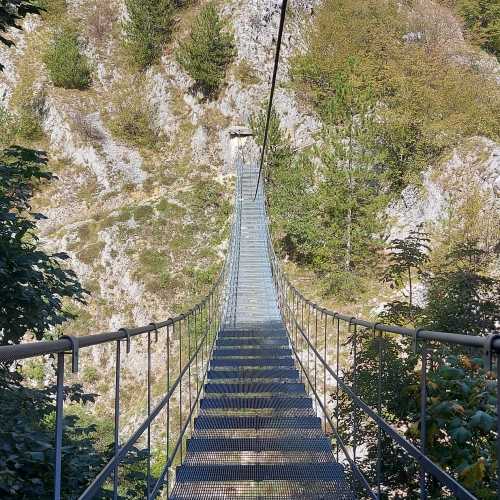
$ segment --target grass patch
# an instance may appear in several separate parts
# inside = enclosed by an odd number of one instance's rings
[[[248,85],[247,86],[259,84],[261,80],[256,71],[252,66],[246,59],[242,59],[239,63],[235,65],[233,71],[234,77],[244,85]]]
[[[90,265],[99,258],[105,246],[104,242],[99,241],[94,243],[87,245],[77,253],[77,258],[85,264]]]

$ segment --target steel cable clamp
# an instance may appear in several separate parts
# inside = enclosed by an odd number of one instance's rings
[[[484,368],[489,371],[492,371],[493,344],[496,339],[500,339],[500,333],[492,333],[486,337],[484,345],[483,357],[484,361]]]
[[[157,323],[155,322],[151,322],[150,325],[151,326],[153,327],[155,334],[155,343],[159,342],[158,341],[158,330]]]
[[[124,339],[126,342],[126,352],[127,354],[130,353],[130,334],[128,329],[126,328],[121,328],[117,331],[119,332],[123,332],[126,336],[126,338]]]
[[[78,337],[73,336],[69,335],[64,335],[60,337],[61,340],[65,339],[69,340],[71,344],[72,366],[72,373],[78,373],[79,369],[79,346],[80,346]]]

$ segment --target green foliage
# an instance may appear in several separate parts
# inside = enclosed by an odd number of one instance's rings
[[[296,261],[308,265],[320,276],[327,292],[332,292],[342,299],[352,299],[362,290],[362,277],[375,268],[382,243],[379,236],[383,227],[383,221],[378,215],[386,202],[383,186],[384,177],[376,170],[378,157],[370,148],[372,141],[374,99],[371,90],[359,91],[356,84],[360,76],[356,60],[350,60],[342,72],[336,75],[332,93],[323,103],[323,111],[326,121],[322,132],[320,145],[313,152],[316,162],[311,154],[306,152],[294,159],[288,139],[281,130],[277,115],[273,112],[270,122],[269,149],[266,159],[266,177],[274,233],[282,248]],[[253,120],[257,141],[261,143],[264,119],[263,115]]]
[[[495,443],[493,436],[496,426],[496,382],[484,372],[481,358],[474,358],[464,354],[448,356],[438,368],[430,374],[428,386],[428,435],[427,444],[430,456],[444,467],[456,473],[465,486],[471,490],[478,498],[491,499],[496,497],[496,479],[495,468],[496,462]]]
[[[16,343],[28,332],[32,332],[39,340],[50,327],[63,323],[70,316],[63,311],[62,299],[67,296],[83,303],[85,291],[81,287],[74,273],[61,267],[61,262],[69,257],[63,253],[48,254],[39,249],[36,231],[36,221],[45,218],[40,214],[31,211],[30,203],[35,187],[39,182],[52,180],[53,176],[45,170],[47,159],[43,152],[14,147],[3,151],[0,156],[0,316],[1,344]]]
[[[132,60],[140,69],[144,69],[154,63],[160,58],[164,44],[169,40],[173,24],[174,8],[174,2],[171,0],[126,0],[125,4],[127,8],[129,19],[124,26],[126,35],[125,46]]]
[[[391,287],[401,287],[407,281],[409,288],[409,307],[413,307],[413,283],[412,279],[414,270],[417,275],[421,277],[424,265],[428,262],[430,249],[429,244],[430,240],[420,225],[416,230],[412,230],[406,239],[396,239],[392,240],[389,248],[389,254],[390,262],[385,273],[384,279],[391,283]]]
[[[14,45],[14,43],[7,35],[8,30],[11,28],[21,29],[19,22],[26,17],[29,13],[39,14],[41,10],[37,2],[30,0],[2,0],[0,3],[0,43],[10,47]],[[0,66],[0,71],[3,71],[4,67],[1,63]]]
[[[500,280],[484,274],[485,266],[490,256],[478,246],[476,241],[468,241],[461,247],[452,249],[446,257],[444,264],[427,279],[428,291],[428,305],[425,312],[429,326],[436,330],[443,331],[451,331],[471,335],[478,335],[493,331],[500,318]]]
[[[298,88],[315,107],[325,122],[329,121],[328,108],[323,105],[334,95],[339,73],[343,73],[350,60],[356,59],[357,73],[353,85],[357,92],[370,91],[376,103],[377,122],[373,123],[371,150],[378,156],[378,168],[383,171],[392,192],[396,194],[409,183],[418,181],[421,171],[451,148],[462,142],[463,138],[482,135],[498,141],[500,126],[500,91],[497,85],[463,65],[458,66],[436,51],[429,51],[418,43],[406,44],[403,39],[407,25],[404,10],[397,7],[396,3],[379,0],[327,0],[323,5],[310,35],[307,52],[295,57],[292,63],[292,75]]]
[[[71,27],[64,27],[56,32],[52,41],[44,56],[44,61],[48,71],[50,78],[55,86],[70,89],[78,89],[82,90],[87,88],[91,85],[92,79],[92,74],[90,65],[86,57],[81,52],[78,39],[78,33]]]
[[[14,115],[7,110],[3,107],[0,107],[0,146],[5,147],[11,145],[15,141],[16,135],[17,124]]]
[[[496,383],[492,375],[484,370],[481,356],[482,352],[475,352],[448,345],[435,345],[428,373],[427,392],[427,450],[432,459],[457,477],[479,498],[495,499],[495,467],[496,461],[493,434],[496,428]],[[388,275],[396,279],[404,278],[404,267],[411,263],[425,283],[428,290],[426,306],[420,308],[405,301],[390,302],[380,317],[381,321],[422,326],[428,329],[472,335],[485,335],[493,330],[498,321],[500,282],[483,274],[492,256],[478,247],[477,241],[470,241],[450,251],[437,270],[422,270],[428,240],[423,232],[419,231],[397,244],[401,261],[389,263]],[[382,340],[396,345],[397,349],[383,348],[383,393],[388,405],[384,417],[400,429],[406,429],[407,438],[418,441],[420,432],[421,418],[417,408],[419,395],[418,378],[418,357],[407,341],[398,342],[393,338]],[[406,483],[408,494],[418,492],[415,466],[400,460],[394,461],[396,447],[385,439],[383,455],[392,457],[390,463],[385,459],[384,468],[385,483],[390,491]],[[374,402],[374,388],[368,382],[377,375],[379,352],[372,344],[377,341],[363,339],[361,343],[360,368],[357,378],[361,395],[365,400]],[[368,438],[366,442],[368,449],[367,467],[372,467],[376,456],[376,442]],[[441,490],[431,481],[431,498],[440,498]],[[397,402],[398,409],[390,406],[391,401]],[[407,260],[401,253],[409,253]],[[350,369],[347,377],[353,377]],[[403,379],[404,385],[398,386]]]
[[[493,54],[500,60],[500,5],[497,0],[457,0],[458,11],[463,18],[465,22],[466,27],[483,49]]]
[[[226,69],[235,57],[235,49],[234,38],[232,34],[224,31],[226,23],[219,17],[216,7],[212,2],[204,7],[196,18],[189,38],[181,44],[177,54],[177,60],[182,67],[193,79],[198,87],[207,95],[214,95],[224,80]]]
[[[19,139],[22,140],[35,141],[43,138],[43,132],[40,124],[40,120],[32,108],[31,103],[24,104],[17,113],[11,113],[4,108],[0,107],[0,147],[9,146]]]
[[[322,164],[321,173],[322,181],[318,189],[320,212],[320,220],[323,243],[317,251],[316,263],[320,271],[330,276],[331,284],[328,290],[349,298],[354,297],[359,287],[359,277],[376,264],[376,258],[382,242],[378,236],[382,228],[381,220],[378,214],[385,205],[386,201],[382,188],[382,179],[374,167],[378,158],[369,147],[372,139],[374,97],[369,86],[364,92],[356,88],[356,83],[359,77],[357,61],[351,59],[343,72],[338,74],[334,86],[334,94],[325,103],[325,111],[328,116],[328,125],[324,126],[323,143],[317,151]]]
[[[113,87],[111,101],[113,108],[113,112],[109,114],[107,121],[109,128],[114,136],[131,144],[141,147],[153,148],[158,145],[158,132],[153,125],[151,119],[153,112],[151,107],[142,94],[135,90],[145,84],[141,76],[130,81],[119,82]]]
[[[264,179],[268,182],[274,183],[273,178],[273,174],[280,166],[288,163],[292,156],[291,146],[289,139],[281,127],[280,119],[274,107],[273,107],[270,114],[264,168]],[[264,110],[252,116],[249,123],[257,143],[262,149],[263,144],[267,117],[267,112]]]
[[[51,20],[57,20],[67,12],[67,5],[66,0],[36,0],[36,5],[42,9],[42,18]]]
[[[260,79],[256,71],[246,59],[242,59],[239,64],[235,66],[234,70],[234,74],[237,79],[243,84],[248,86],[253,85],[260,83]]]
[[[22,385],[22,380],[17,373],[10,373],[2,369],[0,373],[0,388],[2,392],[0,407],[2,418],[2,425],[0,429],[0,496],[4,498],[51,498],[53,494],[54,461],[55,457],[54,434],[55,410],[53,399],[55,395],[55,386],[41,390],[28,388]],[[65,422],[64,445],[62,449],[63,496],[68,498],[85,487],[104,464],[104,457],[98,453],[93,444],[93,435],[96,430],[95,425],[81,426],[77,418],[66,415]],[[93,401],[93,395],[85,395],[79,385],[66,388],[66,402],[85,403]]]
[[[139,256],[140,267],[135,276],[143,279],[147,290],[152,291],[167,290],[172,291],[176,284],[175,280],[170,272],[171,262],[169,255],[154,249],[145,249]]]

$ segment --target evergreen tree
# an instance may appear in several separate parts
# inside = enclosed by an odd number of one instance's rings
[[[497,322],[500,321],[500,280],[491,276],[487,276],[484,271],[491,256],[485,251],[480,248],[477,241],[468,241],[461,247],[453,248],[446,257],[444,264],[427,279],[428,291],[428,305],[425,312],[429,326],[433,329],[443,331],[449,331],[471,335],[485,335],[496,329]]]
[[[421,225],[416,229],[411,231],[407,238],[403,239],[394,239],[389,246],[390,263],[385,273],[385,280],[391,283],[392,286],[401,287],[407,281],[409,288],[409,302],[410,308],[413,304],[413,274],[421,274],[425,263],[429,260],[428,252],[430,251],[429,243],[430,241],[426,233],[422,229]]]
[[[355,60],[348,60],[343,72],[338,72],[332,95],[326,103],[328,116],[324,130],[323,139],[324,143],[317,150],[322,163],[321,174],[322,180],[319,189],[319,199],[324,240],[316,258],[318,267],[329,276],[332,291],[343,293],[348,297],[352,296],[359,285],[358,277],[361,270],[368,270],[376,261],[376,255],[381,243],[377,236],[381,228],[379,213],[385,202],[378,173],[375,169],[376,158],[368,146],[371,140],[374,124],[373,112],[374,98],[370,90],[362,90],[357,87],[358,74]]]
[[[291,144],[289,138],[281,127],[280,119],[274,107],[272,107],[270,116],[267,145],[264,166],[264,178],[268,183],[275,184],[276,182],[273,178],[273,174],[280,165],[288,164],[292,156]],[[264,137],[267,114],[263,109],[261,112],[251,117],[250,122],[250,126],[254,134],[254,137],[259,147],[263,146]]]
[[[81,53],[78,38],[78,34],[72,27],[64,27],[56,33],[52,42],[44,56],[44,60],[50,77],[53,83],[56,87],[62,87],[68,89],[84,89],[90,86],[92,79],[91,68],[87,57]]]
[[[181,44],[177,54],[177,60],[182,67],[193,79],[198,87],[208,96],[212,95],[218,90],[224,79],[227,67],[235,57],[235,46],[233,34],[225,31],[225,23],[220,17],[214,4],[209,2],[201,11],[195,20],[193,28],[189,38]]]
[[[142,69],[147,67],[154,63],[160,58],[164,44],[169,40],[173,24],[173,17],[175,10],[174,3],[170,0],[126,0],[125,3],[128,11],[129,19],[124,26],[126,35],[125,46],[135,64]]]
[[[500,60],[500,3],[496,0],[458,0],[459,11],[465,21],[466,26],[479,43],[483,49],[495,55]]]

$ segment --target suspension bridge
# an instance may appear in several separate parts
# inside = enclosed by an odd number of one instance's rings
[[[265,157],[287,2],[283,0],[260,165],[244,164],[237,159],[237,184],[229,245],[223,268],[207,297],[184,314],[144,326],[80,337],[67,335],[57,340],[0,347],[0,362],[9,368],[26,359],[41,357],[55,365],[55,412],[54,461],[46,467],[53,471],[53,499],[129,498],[206,499],[310,499],[401,498],[401,489],[391,489],[385,479],[385,468],[395,456],[384,457],[384,442],[390,441],[404,457],[404,467],[415,466],[417,481],[410,498],[455,498],[471,500],[476,498],[449,470],[445,470],[427,453],[428,371],[436,364],[432,353],[451,348],[484,357],[485,376],[496,385],[497,425],[490,437],[496,441],[496,456],[500,458],[500,334],[477,337],[376,323],[325,309],[304,297],[288,280],[274,252],[269,231],[261,175]],[[82,350],[114,345],[113,454],[83,491],[67,491],[64,475],[65,407],[67,396],[67,357],[74,375],[78,377],[81,363],[92,362],[92,356],[82,356]],[[410,438],[383,417],[384,339],[388,335],[401,341],[410,338],[419,360],[418,439]],[[130,432],[124,432],[122,371],[135,342],[146,348],[146,418]],[[372,382],[377,403],[370,405],[358,395],[357,370],[362,361],[360,336],[368,333],[378,340],[377,375]],[[132,464],[144,473],[139,496],[127,496],[121,471]],[[160,346],[166,372],[160,397],[154,394],[152,354]],[[375,456],[369,457],[362,429],[371,429],[376,449]],[[500,460],[496,459],[497,496],[500,500]]]
[[[54,499],[64,498],[63,449],[64,445],[65,357],[70,356],[71,371],[79,373],[82,349],[112,343],[115,347],[114,407],[114,454],[83,492],[71,492],[71,498],[122,498],[120,470],[135,447],[146,452],[144,495],[140,498],[203,499],[333,499],[380,498],[384,495],[383,438],[392,440],[417,466],[419,477],[417,496],[428,499],[428,486],[439,484],[444,497],[472,499],[476,497],[426,454],[427,375],[431,350],[451,345],[481,352],[490,368],[499,370],[500,336],[476,337],[373,323],[324,309],[305,298],[286,278],[274,253],[269,233],[262,185],[255,193],[259,170],[257,166],[238,164],[235,202],[230,243],[223,268],[207,298],[182,315],[141,327],[81,337],[65,336],[58,340],[0,347],[0,363],[13,363],[27,358],[54,355],[56,368]],[[372,382],[379,396],[377,407],[371,407],[356,394],[356,369],[360,355],[356,336],[363,330],[381,338],[385,335],[411,338],[420,356],[420,442],[411,441],[382,418],[383,351],[379,343],[379,377]],[[121,404],[121,372],[132,343],[139,337],[146,340],[147,374],[147,418],[124,440]],[[362,418],[371,420],[377,441],[374,474],[363,472],[360,459],[364,454],[359,424]],[[157,344],[165,345],[166,389],[160,398],[153,398],[151,353]],[[342,344],[348,333],[353,353],[347,361],[355,375],[353,383],[346,382],[341,364],[345,354]],[[342,429],[339,400],[342,395],[350,400],[352,416],[349,429]],[[165,455],[160,472],[152,473],[152,454],[159,446]],[[152,439],[154,425],[162,427],[160,445]],[[497,450],[500,445],[497,431]]]

